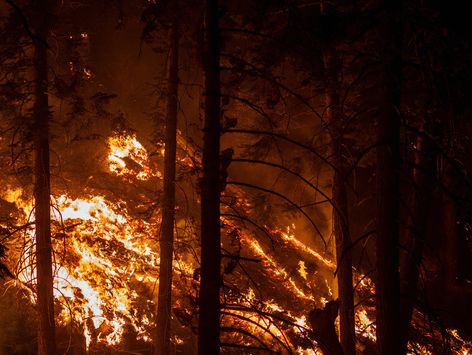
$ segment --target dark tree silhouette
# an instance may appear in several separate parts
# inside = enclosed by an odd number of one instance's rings
[[[399,112],[401,88],[401,50],[402,32],[400,23],[401,11],[401,1],[386,1],[381,2],[382,9],[381,22],[381,71],[382,79],[377,126],[377,140],[378,138],[376,175],[377,187],[377,218],[376,261],[377,271],[376,278],[377,344],[378,354],[400,354],[399,343],[399,316],[400,312],[399,267],[399,216],[400,188],[399,181],[400,159],[400,117]]]
[[[48,75],[48,49],[46,45],[50,30],[54,6],[54,1],[48,0],[30,2],[34,13],[33,26],[35,33],[41,40],[34,40],[34,104],[33,109],[34,131],[34,189],[35,211],[36,247],[37,291],[37,304],[39,316],[38,347],[38,355],[56,355],[53,285],[52,262],[52,252],[50,218],[50,174],[49,129]]]
[[[205,94],[204,142],[202,159],[203,175],[201,181],[201,275],[199,299],[198,354],[203,355],[219,354],[220,349],[220,342],[219,338],[220,328],[220,287],[221,283],[220,266],[221,257],[220,242],[220,158],[219,154],[220,146],[220,59],[218,13],[218,0],[207,0],[205,10],[204,39],[204,70],[205,82],[204,86]]]
[[[328,30],[323,31],[326,37],[321,40],[325,79],[325,91],[326,115],[329,123],[334,167],[333,178],[332,199],[337,208],[333,208],[333,230],[336,246],[337,275],[339,299],[340,323],[340,339],[344,353],[351,355],[356,353],[355,342],[354,301],[352,271],[352,258],[350,248],[351,242],[348,213],[348,197],[346,187],[347,166],[345,148],[343,144],[343,117],[340,99],[340,84],[339,80],[341,67],[335,40]],[[334,11],[332,8],[328,10],[326,2],[321,0],[320,5],[321,9],[322,23],[326,23],[326,27],[329,20],[329,11]]]
[[[335,329],[335,319],[337,318],[339,307],[339,300],[334,300],[327,303],[324,309],[320,309],[316,308],[311,311],[308,316],[308,320],[311,326],[313,332],[313,336],[319,345],[324,354],[337,355],[342,355],[344,354]]]
[[[171,5],[173,9],[171,10],[172,22],[169,38],[170,38],[170,47],[168,77],[167,104],[165,138],[164,193],[162,207],[162,220],[160,240],[160,266],[158,299],[157,322],[156,321],[157,331],[155,348],[157,354],[165,355],[170,353],[171,310],[172,300],[171,294],[172,288],[173,256],[175,208],[176,148],[177,119],[178,115],[178,92],[179,80],[178,76],[179,56],[179,24],[178,1],[174,0]]]

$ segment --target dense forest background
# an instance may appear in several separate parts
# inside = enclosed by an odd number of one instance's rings
[[[0,319],[0,354],[273,354],[469,354],[472,346],[472,239],[471,122],[472,64],[469,20],[465,2],[434,0],[306,0],[217,1],[173,0],[153,1],[105,0],[101,1],[9,0],[0,3]]]

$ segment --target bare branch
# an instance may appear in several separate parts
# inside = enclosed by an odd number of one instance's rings
[[[312,219],[306,212],[295,203],[291,200],[282,194],[275,191],[271,190],[258,186],[246,183],[234,181],[228,181],[227,184],[230,185],[236,185],[243,186],[263,191],[277,196],[286,201],[291,205],[294,207],[304,215],[308,220],[314,228],[319,235],[324,245],[325,249],[327,248],[327,244],[321,232]]]

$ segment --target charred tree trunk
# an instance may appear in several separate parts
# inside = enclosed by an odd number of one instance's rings
[[[205,95],[205,111],[203,153],[202,161],[203,169],[203,175],[201,181],[201,278],[199,298],[199,315],[198,354],[203,355],[219,354],[220,348],[220,342],[219,338],[220,328],[219,320],[220,316],[220,286],[221,282],[220,269],[221,254],[220,245],[220,158],[219,154],[220,144],[220,66],[219,62],[220,54],[219,43],[218,0],[206,0],[204,37],[205,41],[204,57]]]
[[[171,305],[173,249],[174,239],[175,201],[176,153],[176,142],[178,107],[178,92],[179,80],[178,76],[179,54],[179,22],[178,5],[177,0],[173,0],[173,4],[174,8],[172,12],[173,19],[170,34],[170,47],[168,75],[168,90],[166,119],[164,165],[164,189],[162,213],[162,220],[160,240],[160,265],[158,299],[157,320],[156,322],[157,328],[155,340],[155,353],[159,355],[165,355],[170,354]]]
[[[314,338],[317,343],[324,354],[335,355],[343,355],[343,350],[337,336],[335,326],[335,320],[338,314],[339,302],[336,300],[327,303],[324,309],[315,309],[310,312],[308,319],[312,329]]]
[[[34,130],[34,183],[36,246],[37,288],[37,304],[39,317],[38,321],[38,354],[45,355],[52,355],[56,353],[53,286],[52,259],[52,249],[50,223],[50,167],[49,144],[49,114],[48,91],[48,64],[47,53],[48,49],[46,43],[48,37],[53,5],[51,1],[44,0],[31,3],[34,14],[34,29],[39,40],[34,40],[34,103],[33,108]]]
[[[400,155],[400,121],[399,110],[401,91],[401,49],[402,29],[400,25],[401,7],[401,1],[397,0],[382,0],[383,12],[381,30],[381,52],[382,82],[381,95],[377,125],[377,136],[378,140],[376,177],[377,185],[377,201],[376,278],[377,347],[379,354],[400,354],[400,324],[399,320],[400,308],[399,257],[399,207],[400,203],[399,174],[401,160]]]
[[[345,182],[345,175],[347,164],[342,151],[343,123],[342,110],[340,106],[340,86],[339,79],[340,63],[332,36],[325,29],[326,38],[323,39],[322,52],[324,65],[326,114],[331,128],[332,149],[335,169],[333,179],[332,198],[336,208],[333,208],[333,233],[335,237],[338,274],[337,273],[340,319],[340,337],[343,350],[346,355],[355,355],[355,331],[352,274],[352,258],[349,248],[351,241],[348,214],[348,200]],[[325,2],[321,1],[321,14],[325,22],[330,21]]]

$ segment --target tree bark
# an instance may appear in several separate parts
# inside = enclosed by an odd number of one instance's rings
[[[401,82],[401,49],[402,29],[400,25],[401,7],[401,0],[382,0],[383,9],[382,25],[380,30],[382,78],[381,97],[377,127],[377,136],[379,144],[377,151],[377,167],[376,171],[377,199],[376,277],[376,308],[377,318],[376,329],[378,354],[400,354],[400,316],[399,251],[399,212],[400,198],[399,179],[400,161],[400,117],[398,112],[400,104]]]
[[[201,181],[201,278],[199,298],[199,313],[198,354],[203,355],[220,354],[220,341],[219,337],[220,329],[219,319],[220,315],[220,286],[221,282],[220,269],[221,254],[220,245],[220,158],[219,154],[220,144],[220,61],[218,14],[218,0],[206,0],[204,37],[205,41],[204,64],[205,88],[205,113],[202,162],[203,174]]]
[[[348,205],[347,194],[344,177],[341,172],[345,170],[339,165],[340,172],[334,172],[333,191],[333,199],[339,210],[334,212],[334,232],[336,244],[336,258],[338,270],[337,278],[338,280],[338,291],[340,318],[340,341],[345,355],[352,355],[356,353],[355,346],[356,335],[355,333],[354,310],[354,297],[352,279],[352,257],[349,249],[351,241],[350,236],[348,216]],[[333,148],[339,150],[339,143],[335,143]],[[343,214],[342,216],[339,211]]]
[[[410,214],[408,224],[405,233],[405,250],[400,259],[401,295],[401,322],[400,326],[401,334],[400,340],[402,353],[406,353],[411,319],[416,300],[419,277],[420,265],[422,257],[423,249],[427,236],[428,218],[432,201],[432,196],[434,188],[434,178],[436,157],[437,155],[433,146],[432,142],[421,136],[418,136],[416,142],[416,148],[414,160],[415,166],[412,171],[412,180],[414,184],[414,191],[410,205]]]
[[[42,41],[34,40],[34,101],[33,108],[34,130],[34,188],[35,210],[37,289],[37,307],[39,316],[38,323],[38,355],[56,355],[53,284],[52,261],[52,249],[50,223],[50,167],[49,144],[49,114],[48,91],[48,64],[47,53],[48,49],[46,45],[50,29],[50,23],[53,4],[49,0],[32,1],[32,9],[34,13],[34,27],[35,33]]]
[[[335,237],[336,248],[338,293],[340,317],[340,341],[345,355],[355,355],[355,338],[354,305],[352,275],[352,258],[349,247],[351,242],[348,214],[348,200],[345,182],[345,174],[347,165],[342,150],[342,132],[343,120],[339,94],[340,84],[338,79],[340,68],[339,58],[336,51],[335,44],[330,38],[324,38],[322,50],[325,78],[325,97],[327,118],[331,128],[330,134],[331,136],[334,165],[334,170],[332,194],[333,202],[337,208],[333,208],[333,233]],[[321,15],[326,16],[325,2],[321,1]]]
[[[178,92],[179,80],[178,76],[179,56],[179,25],[178,2],[174,0],[172,14],[173,18],[170,33],[170,46],[168,76],[168,90],[166,119],[164,165],[164,188],[162,212],[162,220],[160,240],[160,265],[158,299],[157,319],[156,322],[157,328],[155,340],[155,354],[160,355],[167,355],[171,353],[170,330],[171,332],[172,276],[173,250],[174,238],[175,203],[176,151],[176,142],[178,107]]]

